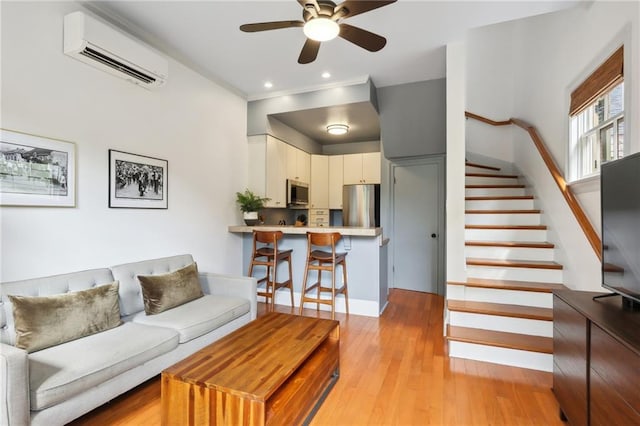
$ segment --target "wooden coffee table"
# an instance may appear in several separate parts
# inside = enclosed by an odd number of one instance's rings
[[[339,366],[339,322],[335,321],[277,313],[270,313],[259,318],[165,370],[162,374],[162,425],[200,425],[204,424],[227,425],[285,425],[300,424],[311,418],[338,378]]]

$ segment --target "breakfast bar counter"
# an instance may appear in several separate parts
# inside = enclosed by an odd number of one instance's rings
[[[291,226],[273,225],[243,226],[229,226],[229,232],[252,233],[254,229],[260,231],[281,231],[286,235],[306,235],[307,232],[338,232],[344,236],[378,237],[382,235],[382,228],[378,227],[371,228],[355,227],[333,226],[314,227],[304,226],[299,226],[289,225]]]
[[[343,237],[337,247],[338,251],[348,253],[346,260],[347,266],[350,313],[377,317],[386,307],[388,290],[387,267],[387,255],[388,239],[384,238],[382,228],[338,227],[279,226],[275,225],[243,226],[229,226],[227,231],[238,235],[242,240],[243,273],[247,275],[252,251],[252,230],[267,231],[282,231],[284,235],[278,245],[278,249],[293,249],[292,259],[293,271],[294,299],[296,306],[299,305],[307,252],[306,232],[339,232]],[[279,290],[276,295],[275,304],[290,305],[290,298],[288,290]],[[344,298],[341,296],[336,299],[336,312],[345,312]],[[278,276],[283,277],[288,276],[284,265],[282,270],[278,268]],[[328,278],[328,274],[323,274],[323,283]],[[313,308],[314,304],[306,304],[305,308]],[[310,278],[316,279],[314,274]],[[258,271],[256,276],[263,271]]]

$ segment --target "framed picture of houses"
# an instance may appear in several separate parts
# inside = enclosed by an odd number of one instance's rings
[[[109,208],[131,208],[168,209],[168,161],[151,157],[114,150],[109,150]]]
[[[32,206],[75,207],[76,179],[76,145],[71,142],[4,129],[0,129],[0,205],[7,206]]]

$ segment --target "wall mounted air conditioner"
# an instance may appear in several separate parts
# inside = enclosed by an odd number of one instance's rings
[[[165,84],[168,74],[168,60],[140,42],[128,36],[116,29],[82,12],[74,12],[64,17],[64,53],[80,61],[149,89],[157,88]]]

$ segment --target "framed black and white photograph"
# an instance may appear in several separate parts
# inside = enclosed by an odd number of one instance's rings
[[[42,206],[75,207],[76,159],[76,148],[74,143],[0,128],[0,205],[7,206]]]
[[[161,159],[113,150],[109,150],[109,208],[131,208],[168,209],[168,162]]]

